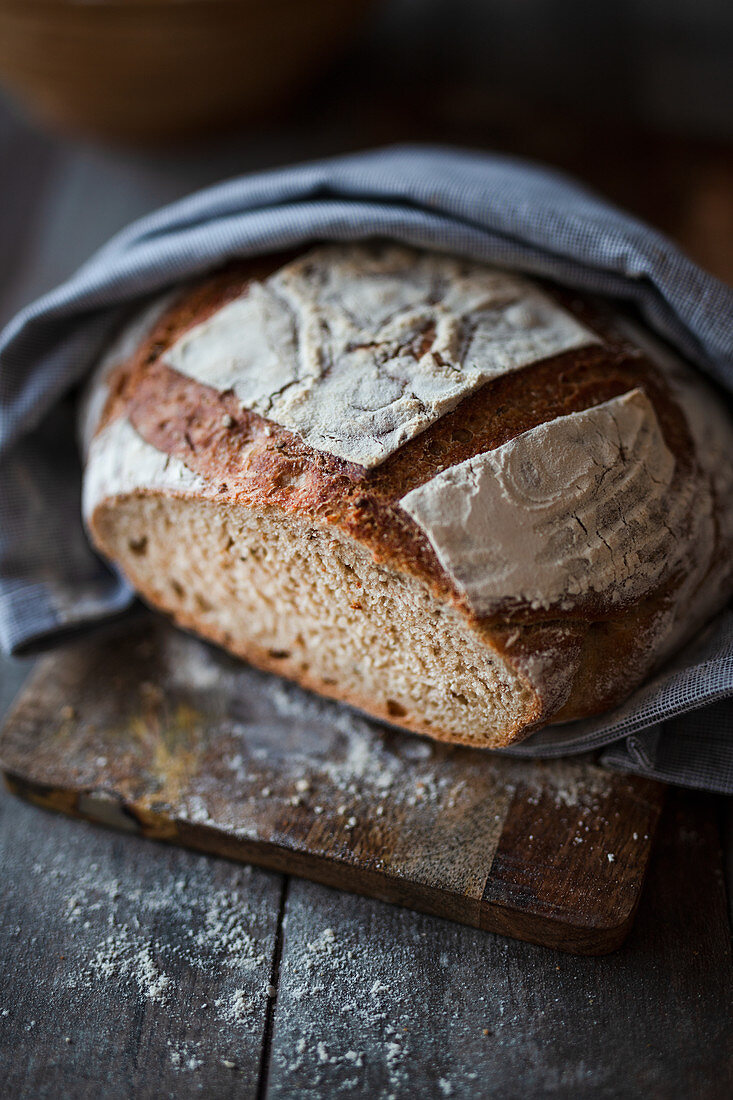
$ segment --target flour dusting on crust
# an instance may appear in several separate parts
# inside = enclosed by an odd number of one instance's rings
[[[636,599],[663,581],[690,546],[684,536],[692,489],[671,491],[676,463],[664,440],[653,406],[643,392],[637,389],[588,410],[555,419],[530,430],[499,447],[446,470],[402,499],[401,505],[425,531],[446,571],[454,578],[477,613],[489,613],[506,601],[521,600],[534,607],[567,606],[569,601],[595,592],[610,601]]]
[[[297,433],[314,448],[367,467],[375,466],[458,404],[461,399],[488,380],[568,350],[598,342],[597,337],[528,280],[474,263],[396,246],[329,246],[321,246],[287,265],[188,331],[164,355],[165,362],[181,373],[222,391],[231,389],[245,407]]]
[[[144,440],[126,417],[114,420],[91,440],[87,465],[83,485],[83,514],[87,520],[98,504],[115,496],[146,490],[210,495],[210,483],[193,472],[179,459],[158,450]]]

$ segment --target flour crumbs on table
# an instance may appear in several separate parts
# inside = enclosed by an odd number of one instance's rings
[[[79,643],[37,680],[53,717],[82,671],[97,684],[113,669],[112,690],[87,694],[71,729],[46,725],[31,692],[3,737],[3,760],[12,786],[30,798],[38,788],[83,814],[138,833],[246,861],[253,861],[484,928],[541,940],[569,950],[610,950],[629,929],[624,917],[637,897],[649,845],[627,844],[626,829],[646,834],[653,822],[657,802],[643,780],[622,778],[598,768],[587,756],[566,763],[529,761],[431,742],[396,728],[377,724],[344,707],[241,664],[143,614],[133,628],[111,630],[103,644]],[[207,998],[212,1016],[231,1026],[248,1014],[267,1012],[276,930],[263,951],[249,923],[226,911],[228,898],[213,890],[196,901],[196,916],[172,943],[157,930],[142,939],[130,917],[117,921],[119,937],[99,936],[85,962],[151,1004],[181,1001],[175,965],[200,966],[189,954],[235,949],[240,966],[259,971],[258,983],[231,979]],[[521,888],[523,874],[544,884],[537,894]],[[280,903],[275,899],[270,914],[276,925]],[[529,919],[514,925],[517,911]],[[562,879],[547,872],[559,865]]]
[[[431,919],[413,914],[406,923],[397,910],[364,901],[356,917],[348,899],[312,884],[299,882],[297,890],[289,895],[284,930],[283,958],[288,965],[281,969],[269,1088],[274,1100],[303,1093],[355,1096],[378,1095],[390,1100],[407,1097],[414,1082],[415,1058],[427,1058],[423,1014],[428,1003],[415,995],[415,986],[424,976],[414,965],[423,956],[425,937],[436,937],[455,946],[466,930],[434,923]],[[470,1060],[450,1069],[446,1064],[434,1076],[435,1095],[462,1095],[475,1091],[478,1074]],[[470,992],[460,988],[441,1006],[461,1031],[464,995],[475,996],[475,987]],[[440,967],[453,968],[459,956],[453,951],[441,953]],[[486,951],[504,953],[504,945],[492,937],[485,939]],[[400,936],[389,935],[392,922],[400,923]],[[489,1004],[495,998],[487,991]]]
[[[90,972],[93,977],[104,980],[118,980],[124,984],[135,981],[141,996],[164,1005],[168,1002],[168,990],[171,984],[171,978],[162,972],[156,963],[152,953],[153,945],[146,943],[139,944],[126,926],[122,926],[101,943],[90,962]]]
[[[178,1047],[174,1046],[169,1040],[170,1054],[170,1062],[173,1067],[182,1071],[187,1071],[191,1072],[201,1068],[203,1061],[195,1052],[196,1048],[195,1044],[185,1043]]]
[[[90,983],[108,996],[146,1009],[153,1025],[179,1035],[167,1040],[170,1067],[181,1073],[194,1073],[214,1056],[221,1065],[236,1058],[244,1036],[254,1035],[258,1046],[268,995],[274,928],[271,903],[264,909],[255,900],[259,890],[252,883],[254,876],[270,877],[249,867],[217,868],[218,883],[214,884],[209,863],[202,863],[196,876],[168,874],[163,867],[159,881],[151,889],[143,889],[132,874],[118,878],[108,864],[93,860],[69,870],[62,851],[38,860],[30,868],[37,885],[36,904],[50,925],[58,926],[58,942],[69,965],[57,996],[74,1001]],[[207,1000],[195,999],[195,988],[206,987]],[[211,1036],[220,1049],[211,1051]],[[199,1034],[208,1036],[207,1050]],[[72,1045],[71,1034],[63,1040]]]

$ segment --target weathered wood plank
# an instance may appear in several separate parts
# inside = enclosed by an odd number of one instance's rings
[[[183,845],[288,872],[489,930],[572,951],[595,953],[614,950],[628,933],[639,899],[663,795],[661,785],[600,770],[589,757],[566,762],[523,761],[437,743],[373,723],[343,707],[250,668],[148,613],[67,645],[40,663],[0,734],[0,763],[14,792],[47,806]]]
[[[304,1096],[477,1097],[589,1097],[600,1100],[629,1096],[725,1098],[731,1095],[733,1056],[729,1023],[733,982],[715,807],[709,801],[675,794],[665,820],[636,925],[624,949],[606,958],[578,958],[464,929],[433,918],[406,914],[376,902],[360,903],[324,888],[292,880],[288,898],[267,1100]]]
[[[2,792],[0,804],[0,1096],[13,1098],[95,1100],[128,1096],[143,1098],[206,1096],[254,1097],[257,1092],[270,977],[283,881],[279,876],[170,848],[141,843],[138,839],[51,815],[18,802]]]

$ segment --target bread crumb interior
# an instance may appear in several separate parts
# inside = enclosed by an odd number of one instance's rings
[[[331,526],[312,526],[276,510],[256,512],[239,505],[149,493],[109,499],[95,510],[91,527],[104,552],[121,564],[131,583],[154,605],[172,614],[177,622],[213,640],[259,666],[279,673],[321,693],[343,699],[379,718],[430,735],[487,747],[505,745],[527,723],[535,703],[534,692],[487,644],[456,610],[438,602],[419,582],[381,567],[366,550]]]

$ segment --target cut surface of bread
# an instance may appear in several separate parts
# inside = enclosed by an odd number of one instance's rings
[[[192,498],[150,493],[132,494],[96,511],[95,534],[110,559],[125,561],[128,578],[150,603],[171,612],[177,622],[202,634],[258,665],[285,675],[318,692],[341,699],[382,719],[423,733],[482,746],[503,746],[537,717],[540,707],[534,690],[454,608],[440,603],[418,582],[377,565],[368,553],[333,529],[318,528],[273,510],[257,513],[245,507]]]

